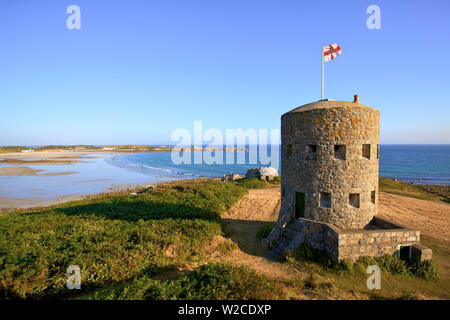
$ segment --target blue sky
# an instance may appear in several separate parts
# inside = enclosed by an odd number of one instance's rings
[[[320,47],[337,41],[344,52],[337,59],[326,64],[326,98],[351,101],[354,94],[359,94],[362,103],[379,109],[381,113],[381,143],[450,143],[450,1],[378,0],[362,1],[236,1],[232,0],[186,1],[112,1],[70,0],[48,1],[0,0],[0,145],[85,144],[169,144],[172,131],[178,128],[192,130],[194,120],[202,120],[204,129],[279,128],[281,115],[298,106],[320,99],[321,65]],[[81,7],[81,30],[66,29],[66,8],[73,3]],[[377,4],[381,10],[381,30],[369,30],[366,26],[367,6]]]

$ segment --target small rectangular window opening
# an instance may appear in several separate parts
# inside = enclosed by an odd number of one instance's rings
[[[380,147],[378,143],[377,148],[377,159],[379,159],[379,155]]]
[[[371,191],[371,201],[374,205],[375,204],[375,200],[376,192],[375,191]]]
[[[315,160],[317,156],[317,146],[315,145],[306,145],[306,160]]]
[[[331,206],[331,193],[320,192],[320,207],[330,208]]]
[[[287,156],[290,157],[292,156],[292,144],[288,144],[287,147]]]
[[[362,147],[362,153],[363,157],[366,157],[364,158],[370,159],[370,144],[363,144]]]
[[[334,148],[334,157],[337,159],[342,160],[346,160],[346,146],[344,145],[335,145]]]
[[[353,194],[349,194],[349,203],[352,207],[359,208],[360,206],[360,195],[357,193],[351,193]]]

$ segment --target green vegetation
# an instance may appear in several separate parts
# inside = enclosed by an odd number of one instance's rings
[[[242,178],[244,179],[239,179],[234,182],[247,189],[255,189],[267,187],[267,186],[275,184],[280,184],[281,180],[282,179],[275,179],[272,181],[261,180],[258,178]]]
[[[204,265],[191,272],[186,272],[182,273],[175,278],[163,281],[155,280],[148,276],[142,277],[112,290],[108,289],[100,291],[92,295],[81,298],[98,299],[138,299],[155,300],[178,299],[200,300],[215,299],[274,299],[282,297],[282,288],[280,284],[264,276],[258,275],[252,270],[247,267],[234,267],[228,264],[217,263]]]
[[[375,258],[367,257],[360,258],[355,264],[349,260],[344,260],[338,263],[332,262],[323,251],[315,249],[306,244],[301,245],[294,253],[293,257],[287,257],[287,264],[307,275],[301,282],[303,288],[318,297],[336,297],[340,299],[419,299],[428,298],[437,299],[441,298],[446,299],[450,298],[448,287],[450,283],[448,269],[438,270],[437,265],[448,265],[449,259],[449,250],[447,242],[424,237],[424,244],[433,248],[433,261],[418,262],[412,261],[403,261],[394,256],[387,255]],[[378,265],[382,271],[381,280],[381,290],[372,291],[366,288],[367,276],[366,271],[368,265]]]
[[[9,213],[0,216],[0,298],[32,298],[36,299],[53,297],[64,298],[69,297],[73,294],[85,294],[99,288],[129,281],[142,276],[150,277],[195,262],[207,259],[206,249],[213,237],[222,234],[220,215],[247,192],[246,188],[234,183],[224,183],[210,180],[206,181],[189,181],[158,185],[155,190],[135,196],[122,192],[110,195],[104,195],[51,207],[47,209]],[[65,288],[66,270],[69,265],[80,265],[82,277],[82,290],[69,291]]]
[[[6,153],[10,153],[21,152],[23,150],[27,150],[28,148],[20,146],[0,146],[0,154]]]
[[[435,192],[431,192],[432,190],[446,188],[447,193],[450,187],[434,186],[429,186],[425,187],[423,186],[406,183],[388,178],[380,177],[379,180],[379,187],[380,191],[406,196],[412,197],[425,200],[444,201],[449,202],[448,194],[446,198],[442,193]]]
[[[224,222],[220,218],[221,214],[247,193],[250,188],[272,187],[278,183],[247,179],[226,183],[209,179],[201,179],[193,181],[181,181],[156,185],[154,190],[139,189],[135,195],[123,191],[46,208],[38,208],[0,214],[0,299],[47,299],[52,298],[75,299],[276,299],[280,298],[395,299],[449,298],[450,277],[449,273],[450,253],[448,241],[422,236],[423,244],[433,249],[433,262],[408,263],[391,256],[376,258],[362,258],[356,264],[346,260],[336,265],[322,252],[305,245],[297,249],[293,257],[280,265],[280,269],[299,270],[288,278],[262,276],[247,268],[217,262],[230,258],[229,253],[237,247],[234,241],[222,239]],[[371,291],[366,288],[366,268],[367,264],[377,264],[382,269],[381,290]],[[66,289],[67,269],[69,265],[77,265],[81,267],[82,286],[80,291]],[[272,221],[259,224],[249,224],[245,239],[262,239],[273,227]],[[257,263],[262,262],[246,255],[242,258]],[[218,254],[220,259],[213,258],[211,253]],[[258,270],[266,270],[260,264]]]
[[[395,256],[391,255],[385,255],[378,257],[360,257],[354,264],[350,259],[345,259],[335,264],[327,255],[324,251],[313,248],[308,243],[304,242],[296,249],[293,256],[296,260],[300,261],[304,260],[317,263],[326,268],[330,268],[336,270],[343,270],[353,272],[365,273],[368,266],[373,265],[377,265],[381,269],[394,275],[409,275],[421,277],[427,280],[438,278],[438,270],[435,262],[429,261],[418,262],[413,260],[407,261],[402,260]]]

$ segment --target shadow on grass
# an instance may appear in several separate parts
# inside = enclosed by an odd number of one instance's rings
[[[222,219],[224,233],[236,243],[242,251],[246,253],[251,255],[262,256],[263,254],[261,243],[257,236],[259,230],[265,226],[270,225],[274,225],[274,221],[262,221],[246,220],[226,219]]]
[[[171,218],[178,219],[191,219],[214,220],[220,219],[220,214],[203,208],[188,205],[167,203],[162,201],[147,200],[138,200],[122,199],[108,202],[102,201],[91,203],[68,206],[64,206],[50,209],[47,211],[52,211],[64,214],[68,216],[86,216],[84,217],[94,216],[114,220],[130,221],[130,222],[142,220],[158,220]],[[29,215],[36,214],[31,212]]]

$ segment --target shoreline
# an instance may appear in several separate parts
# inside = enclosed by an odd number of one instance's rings
[[[143,190],[147,190],[150,186],[153,188],[163,184],[177,183],[181,181],[185,181],[185,179],[176,179],[178,180],[163,181],[155,183],[124,184],[116,185],[104,189],[102,192],[92,193],[81,195],[68,195],[51,198],[24,198],[4,197],[0,196],[0,211],[9,209],[13,211],[16,209],[32,209],[38,207],[50,207],[50,206],[78,200],[110,194],[113,195],[120,192],[127,192],[133,195],[138,194]],[[382,180],[391,182],[408,187],[417,188],[430,195],[434,196],[434,199],[427,199],[431,201],[441,200],[439,201],[450,203],[450,185],[444,186],[444,192],[441,185],[418,185],[414,183],[405,182],[395,179],[384,177],[380,177],[380,191],[388,193],[403,195],[415,198],[417,197],[413,194],[407,195],[407,190],[400,190],[399,193],[388,189],[384,186],[382,186]],[[219,180],[221,178],[198,178],[189,180],[192,181]]]
[[[49,172],[45,173],[46,170],[37,170],[30,168],[24,165],[52,165],[75,165],[78,163],[85,163],[84,159],[103,158],[101,156],[138,153],[147,153],[168,152],[171,150],[159,151],[151,150],[130,152],[126,151],[98,150],[85,150],[81,151],[59,150],[57,151],[38,151],[26,153],[18,153],[0,154],[0,164],[8,165],[0,167],[0,176],[16,177],[25,176],[48,176],[67,175],[77,173],[66,169],[62,172]],[[32,208],[38,206],[49,206],[65,202],[117,191],[122,190],[125,188],[134,189],[151,184],[165,183],[173,181],[180,181],[186,179],[171,179],[167,181],[155,182],[150,181],[135,183],[121,183],[115,184],[98,192],[89,192],[84,194],[70,193],[48,198],[43,198],[42,196],[17,198],[10,196],[0,196],[0,209],[9,208]],[[450,185],[428,184],[422,184],[415,182],[407,182],[397,178],[384,177],[380,176],[380,181],[386,179],[406,188],[415,188],[436,196],[435,198],[440,197],[443,201],[447,201],[450,197]],[[11,164],[22,164],[25,166],[8,166]],[[201,179],[216,179],[221,177],[203,178]],[[393,194],[397,190],[393,190]],[[99,157],[95,156],[98,153]]]

